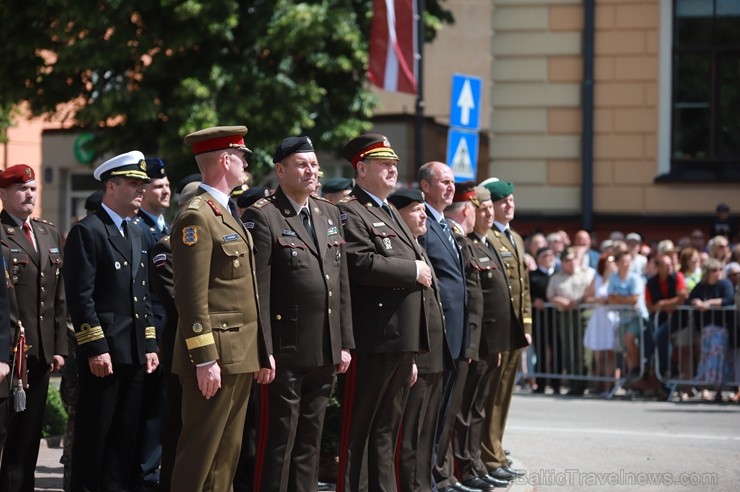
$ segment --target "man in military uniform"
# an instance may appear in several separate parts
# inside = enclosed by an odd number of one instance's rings
[[[158,484],[162,450],[161,443],[165,414],[166,389],[161,367],[144,378],[143,406],[140,425],[138,450],[139,454],[138,458],[141,469],[141,478],[145,486],[156,488]],[[151,181],[145,185],[145,191],[141,207],[131,222],[141,227],[145,250],[150,253],[153,246],[170,231],[164,216],[170,205],[171,191],[163,161],[158,158],[146,158],[146,172]],[[167,315],[157,295],[150,286],[149,290],[158,347],[161,341]]]
[[[0,422],[7,422],[9,414],[10,381],[13,375],[10,375],[11,335],[10,306],[8,291],[12,288],[9,276],[5,268],[6,258],[3,254],[3,259],[0,263]],[[2,449],[6,441],[7,433],[5,425],[0,425],[0,449]],[[0,228],[0,240],[5,241],[4,233]]]
[[[424,310],[425,297],[432,282],[432,272],[423,257],[420,247],[394,208],[388,205],[386,198],[396,187],[398,157],[385,136],[368,133],[352,140],[342,149],[342,156],[352,164],[356,172],[356,187],[338,205],[346,220],[344,228],[353,310],[353,325],[356,348],[351,369],[346,378],[344,414],[337,491],[357,491],[364,485],[369,490],[395,490],[394,457],[398,433],[407,395],[415,353],[428,350],[428,338]],[[365,484],[362,478],[363,463],[366,463],[367,479]]]
[[[316,196],[319,164],[309,137],[288,137],[277,146],[273,159],[279,184],[274,194],[258,201],[244,212],[244,220],[254,240],[257,275],[261,305],[261,317],[269,351],[276,359],[275,381],[261,388],[258,404],[260,421],[254,485],[254,491],[311,491],[316,489],[322,428],[325,412],[338,373],[346,372],[351,360],[350,350],[354,349],[349,284],[342,226],[338,207]]]
[[[531,344],[531,327],[532,323],[528,271],[524,257],[524,245],[521,236],[511,229],[510,224],[514,217],[515,208],[513,183],[490,178],[481,184],[490,192],[494,213],[493,225],[486,234],[486,239],[502,260],[508,280],[509,296],[513,312],[510,318],[509,330],[495,330],[499,341],[489,348],[501,352],[500,363],[492,376],[489,396],[486,400],[485,406],[486,420],[481,443],[482,460],[492,477],[510,481],[524,472],[509,468],[508,461],[502,446],[502,441],[520,358],[520,349]],[[507,309],[502,311],[496,309],[496,318]]]
[[[437,278],[433,275],[431,290],[425,297],[425,319],[429,335],[429,351],[416,356],[417,380],[410,388],[406,406],[403,414],[399,463],[399,483],[401,491],[416,491],[420,492],[432,490],[432,465],[434,440],[439,412],[439,405],[442,394],[442,383],[443,371],[453,368],[454,364],[444,332],[444,319]],[[387,200],[396,207],[413,236],[417,238],[425,233],[427,219],[424,202],[424,195],[419,189],[400,189],[389,196]],[[431,264],[424,253],[424,260],[431,268]]]
[[[72,460],[72,490],[130,490],[135,467],[136,443],[144,375],[153,371],[158,364],[154,326],[151,322],[151,306],[148,299],[148,259],[139,228],[129,225],[128,220],[140,206],[145,184],[149,179],[146,174],[143,153],[132,151],[110,159],[95,169],[94,178],[103,182],[104,192],[102,204],[96,212],[84,218],[70,230],[65,247],[66,268],[64,278],[68,304],[78,343],[79,396],[76,414],[74,445]]]
[[[171,238],[175,302],[179,317],[172,366],[182,385],[182,430],[178,443],[172,478],[172,490],[224,491],[231,489],[240,450],[246,410],[253,372],[258,383],[270,383],[274,375],[274,359],[268,357],[260,320],[251,236],[229,206],[229,191],[243,182],[247,155],[252,153],[244,144],[245,126],[210,127],[190,134],[184,140],[191,147],[202,176],[202,182],[197,194],[179,214],[173,225]]]
[[[177,329],[178,315],[174,300],[174,286],[172,262],[171,235],[166,235],[150,249],[150,256],[152,264],[150,270],[150,283],[152,289],[157,295],[165,312],[165,323],[159,343],[159,350],[160,366],[166,387],[165,416],[162,432],[162,449],[159,488],[166,491],[171,490],[171,478],[175,457],[176,446],[181,430],[181,398],[182,390],[178,377],[172,373],[172,356]],[[183,209],[195,195],[201,182],[197,181],[186,184],[178,195],[178,208]]]
[[[27,372],[26,409],[13,415],[8,431],[7,446],[3,453],[0,474],[0,489],[10,491],[33,490],[35,465],[38,455],[50,375],[51,371],[59,371],[64,364],[64,358],[67,354],[66,325],[67,312],[64,288],[61,276],[62,266],[61,236],[53,225],[41,219],[30,217],[35,205],[37,190],[34,170],[29,166],[22,164],[8,167],[0,175],[0,198],[4,207],[0,216],[6,239],[3,248],[13,286],[11,292],[16,299],[17,312],[11,313],[15,333],[18,322],[22,323],[28,347],[26,355]]]
[[[335,204],[350,193],[354,185],[354,180],[350,178],[335,177],[324,180],[321,187],[322,196],[330,202]]]

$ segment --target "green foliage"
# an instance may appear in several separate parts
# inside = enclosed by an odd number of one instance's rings
[[[123,152],[135,148],[167,160],[173,179],[193,172],[195,163],[181,140],[187,133],[213,124],[245,124],[250,128],[246,144],[259,151],[251,166],[258,176],[277,142],[288,134],[309,134],[318,148],[331,151],[351,137],[369,128],[369,118],[376,102],[366,87],[367,48],[372,2],[365,0],[316,0],[301,2],[285,0],[99,0],[91,1],[42,0],[15,3],[13,9],[0,9],[0,80],[0,107],[10,107],[26,99],[35,115],[55,113],[61,104],[72,102],[76,111],[74,117],[81,130],[96,132],[95,151]],[[437,0],[427,0],[426,25],[429,38],[451,18]]]
[[[67,419],[67,415],[62,402],[59,391],[54,385],[50,385],[47,396],[42,432],[43,437],[61,436],[65,433]]]

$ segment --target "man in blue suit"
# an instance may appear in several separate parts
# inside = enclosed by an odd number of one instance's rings
[[[461,251],[443,214],[445,209],[452,204],[455,190],[454,176],[450,167],[444,163],[435,161],[424,164],[419,171],[419,184],[426,200],[427,232],[417,239],[425,249],[437,276],[444,315],[447,341],[453,358],[456,362],[456,369],[447,372],[444,377],[443,392],[437,429],[433,475],[436,485],[440,489],[455,491],[465,491],[485,489],[490,487],[481,487],[471,488],[461,483],[455,478],[451,467],[445,464],[456,414],[458,413],[463,389],[467,374],[468,364],[466,353],[469,342],[469,331],[466,304],[467,300],[463,256]]]

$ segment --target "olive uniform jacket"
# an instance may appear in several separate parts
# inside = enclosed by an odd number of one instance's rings
[[[504,234],[497,230],[495,224],[486,236],[490,245],[498,255],[505,269],[506,277],[508,281],[509,295],[510,302],[513,309],[513,314],[510,325],[512,330],[509,338],[510,342],[508,350],[524,347],[528,345],[524,335],[532,333],[532,319],[528,269],[524,259],[524,245],[521,236],[513,230],[511,232],[516,244],[512,245]]]
[[[338,205],[344,222],[344,227],[352,303],[354,338],[357,351],[361,353],[397,353],[427,351],[429,347],[428,334],[424,312],[426,297],[432,293],[416,282],[416,260],[423,260],[421,248],[410,232],[395,208],[390,204],[393,219],[359,186],[355,186],[351,194],[340,201]]]
[[[78,344],[77,358],[84,361],[93,356],[109,353],[114,364],[127,364],[140,365],[146,362],[145,354],[156,352],[155,330],[152,322],[151,307],[148,297],[148,257],[138,227],[128,225],[128,238],[123,236],[102,205],[96,212],[85,217],[70,230],[64,249],[65,267],[64,279],[68,308],[74,327]]]
[[[269,367],[264,337],[261,326],[251,237],[242,224],[205,189],[200,188],[197,194],[180,213],[173,224],[171,239],[175,300],[179,318],[171,371],[181,377],[194,375],[196,365],[217,360],[223,374],[253,373],[263,367]]]
[[[1,211],[0,218],[4,231],[2,247],[12,285],[11,295],[15,295],[18,303],[11,303],[12,308],[17,305],[17,310],[11,309],[11,324],[13,332],[17,327],[17,320],[22,320],[29,348],[27,355],[37,358],[41,365],[51,364],[54,355],[66,356],[68,352],[67,335],[67,312],[65,291],[62,276],[62,262],[61,237],[57,229],[49,222],[35,218],[30,219],[31,228],[37,243],[38,251],[34,248],[14,219],[5,211]]]
[[[345,245],[339,209],[325,199],[311,196],[308,200],[315,240],[305,228],[301,218],[279,186],[274,194],[259,200],[244,212],[243,219],[253,238],[262,321],[268,352],[274,355],[277,367],[305,369],[340,364],[342,348],[355,349],[352,329],[352,315]]]
[[[498,353],[512,350],[526,345],[526,340],[517,326],[513,303],[505,265],[496,251],[488,244],[484,243],[479,235],[474,232],[469,235],[472,245],[473,256],[472,261],[479,275],[483,296],[483,309],[481,340],[479,354],[482,359],[489,358]]]

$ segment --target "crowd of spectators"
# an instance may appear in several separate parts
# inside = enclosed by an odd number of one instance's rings
[[[723,388],[731,401],[740,402],[740,388],[728,385],[740,381],[740,350],[737,336],[739,332],[736,310],[740,303],[740,243],[727,206],[721,203],[717,208],[717,219],[705,230],[697,229],[674,242],[670,238],[648,243],[636,232],[613,232],[599,244],[593,235],[583,230],[576,231],[572,239],[563,229],[548,233],[535,232],[526,239],[527,263],[529,268],[534,322],[533,344],[522,364],[522,372],[532,371],[539,377],[522,379],[533,391],[544,393],[548,386],[557,394],[566,386],[570,395],[580,395],[587,391],[607,396],[619,380],[630,390],[660,397],[667,396],[670,382],[678,383],[684,397],[693,393],[705,400],[723,401]]]

